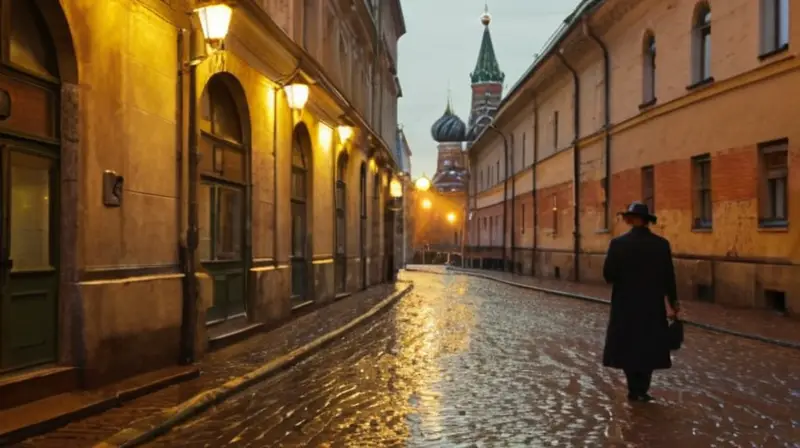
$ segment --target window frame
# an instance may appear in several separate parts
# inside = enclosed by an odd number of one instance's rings
[[[656,71],[657,51],[655,35],[649,32],[645,36],[643,48],[643,98],[642,106],[644,107],[657,103],[656,88]]]
[[[784,229],[789,226],[789,150],[788,139],[784,138],[764,143],[758,145],[759,189],[758,207],[759,219],[759,228],[776,229]],[[783,198],[782,217],[778,217],[775,193],[770,185],[770,181],[782,179]],[[766,158],[771,154],[784,153],[785,160],[782,167],[774,168],[768,168]],[[774,209],[768,211],[767,207]]]
[[[702,154],[692,158],[692,192],[693,204],[692,228],[695,230],[709,230],[713,229],[713,194],[712,171],[712,160],[709,154]]]

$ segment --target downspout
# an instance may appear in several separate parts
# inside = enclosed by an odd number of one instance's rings
[[[514,272],[516,266],[515,262],[516,258],[516,227],[515,210],[516,212],[515,178],[514,161],[515,153],[514,148],[511,148],[510,160],[511,184],[511,192],[512,196],[511,207],[511,234],[510,236],[511,240],[510,244],[511,248],[511,271]]]
[[[539,138],[539,110],[537,98],[534,96],[534,110],[533,108],[534,124],[533,151],[532,182],[533,220],[533,255],[531,271],[531,275],[535,277],[536,271],[536,264],[538,253],[538,206],[537,177]]]
[[[610,162],[611,151],[610,116],[610,58],[608,48],[604,42],[595,34],[589,25],[588,20],[584,18],[583,25],[584,33],[598,44],[602,51],[603,56],[604,96],[604,165],[605,175],[604,192],[605,196],[604,211],[604,230],[609,230],[610,226],[611,171]]]
[[[502,137],[504,146],[504,185],[503,192],[504,190],[503,203],[503,236],[502,243],[503,265],[503,270],[508,271],[507,260],[508,260],[507,253],[508,249],[506,243],[507,239],[508,227],[507,223],[508,215],[507,211],[508,201],[507,197],[508,193],[508,142],[506,137],[494,124],[490,124],[487,128],[494,131]]]
[[[573,108],[574,135],[573,148],[573,196],[574,208],[573,213],[574,217],[573,246],[574,250],[573,259],[573,263],[574,281],[580,282],[580,262],[579,257],[581,249],[580,246],[580,149],[578,144],[580,136],[580,87],[579,76],[577,72],[568,62],[560,50],[555,53],[564,65],[572,74],[574,87]]]
[[[184,238],[184,214],[188,215],[184,209],[184,170],[186,166],[187,155],[184,146],[184,128],[185,122],[184,105],[185,97],[184,93],[185,83],[185,74],[183,68],[183,63],[186,58],[186,30],[180,30],[177,37],[177,51],[179,68],[178,73],[176,91],[176,120],[178,124],[178,129],[176,143],[178,150],[178,156],[177,177],[176,181],[178,194],[177,208],[179,251],[179,259],[181,271],[184,275],[182,291],[182,312],[180,364],[190,364],[193,347],[189,342],[189,338],[193,336],[188,327],[192,320],[188,313],[188,304],[192,297],[188,277],[190,267],[188,262],[189,256],[188,245]]]

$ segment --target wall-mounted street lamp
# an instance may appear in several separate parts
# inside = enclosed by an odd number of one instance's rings
[[[198,7],[195,11],[199,19],[206,42],[211,47],[215,49],[220,49],[228,33],[232,17],[233,10],[229,5],[222,3],[217,3]]]
[[[421,204],[422,208],[427,210],[432,208],[432,204],[431,200],[426,198],[425,200],[424,198]]]
[[[289,107],[293,110],[298,111],[303,109],[308,102],[310,89],[308,85],[300,82],[295,82],[283,87],[286,94]]]
[[[353,137],[354,131],[353,127],[348,125],[341,125],[337,127],[337,131],[341,144],[345,144]]]
[[[402,198],[403,194],[403,188],[401,183],[398,179],[394,178],[390,181],[389,188],[390,192],[390,196],[395,199]]]
[[[446,217],[447,221],[451,224],[454,224],[456,221],[456,214],[453,212],[449,212]]]

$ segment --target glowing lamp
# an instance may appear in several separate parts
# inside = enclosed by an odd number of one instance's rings
[[[337,127],[337,132],[339,136],[340,142],[343,144],[347,143],[352,137],[354,133],[353,127],[345,125],[341,125]]]
[[[428,210],[426,209],[431,209],[432,205],[432,201],[431,203],[430,199],[424,199],[422,202],[422,208]]]
[[[232,16],[232,8],[226,4],[213,4],[197,8],[195,11],[199,19],[206,42],[213,47],[217,48],[226,37],[228,33]]]
[[[448,222],[452,224],[455,223],[456,219],[456,214],[453,212],[449,212],[446,217]]]
[[[390,196],[393,198],[401,198],[403,195],[403,190],[402,185],[399,180],[395,179],[392,179],[389,185],[390,192]]]
[[[305,106],[309,98],[309,86],[301,83],[294,83],[284,87],[287,97],[289,107],[294,110],[302,110]]]
[[[423,176],[415,181],[415,185],[416,189],[423,192],[429,190],[431,185],[430,180]]]

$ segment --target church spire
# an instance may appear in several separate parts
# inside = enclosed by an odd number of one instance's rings
[[[452,108],[452,99],[451,92],[450,83],[448,80],[447,97],[447,103],[446,112],[447,114],[451,114],[453,113]]]
[[[484,14],[481,17],[481,23],[485,26],[477,62],[474,70],[471,74],[471,80],[473,84],[482,83],[502,83],[505,77],[504,73],[500,70],[493,46],[489,26],[491,22],[491,16],[488,11],[488,2],[485,6]]]

